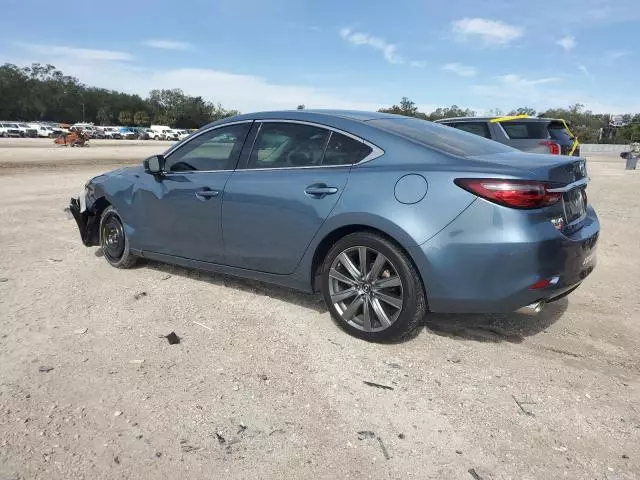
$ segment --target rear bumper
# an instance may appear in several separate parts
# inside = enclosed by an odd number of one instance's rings
[[[593,270],[596,264],[596,250],[600,225],[595,211],[589,206],[583,227],[570,237],[564,236],[553,227],[550,222],[524,223],[516,211],[507,209],[479,200],[442,231],[423,245],[409,249],[423,278],[430,311],[442,313],[496,313],[513,311],[541,300],[552,301],[576,289]],[[534,283],[557,276],[557,282],[546,288],[534,290],[530,289]]]

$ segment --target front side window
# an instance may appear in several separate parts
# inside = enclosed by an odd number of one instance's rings
[[[168,156],[165,167],[166,171],[171,172],[228,170],[234,168],[251,123],[243,123],[214,129],[190,140]]]
[[[274,122],[270,123],[266,122],[261,125],[253,147],[247,168],[283,168],[298,167],[321,166],[325,148],[331,132],[322,128],[303,124]]]

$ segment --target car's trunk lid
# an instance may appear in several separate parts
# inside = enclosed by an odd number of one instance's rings
[[[581,180],[587,176],[585,159],[581,157],[570,157],[553,155],[537,154],[515,151],[503,153],[469,157],[471,160],[485,162],[488,164],[492,164],[497,167],[508,167],[508,174],[512,176],[514,167],[520,169],[527,170],[526,178],[552,182],[565,185]]]
[[[503,174],[521,179],[548,182],[550,188],[563,193],[563,200],[551,210],[555,213],[563,215],[563,227],[574,231],[580,228],[581,219],[585,218],[587,199],[585,190],[588,179],[585,159],[580,157],[572,157],[552,155],[531,154],[522,152],[509,152],[498,154],[470,157],[475,161],[480,161],[497,167],[494,172],[499,173],[500,167],[506,167]],[[522,176],[518,175],[514,167],[522,170]]]

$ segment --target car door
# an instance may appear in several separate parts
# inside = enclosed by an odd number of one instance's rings
[[[243,155],[242,165],[232,175],[225,188],[222,216],[226,264],[237,267],[277,274],[289,274],[293,272],[313,237],[332,210],[344,190],[352,164],[361,160],[371,153],[372,147],[358,140],[319,125],[286,121],[264,121],[255,123],[249,139],[255,137],[252,150]]]
[[[224,187],[235,167],[245,139],[252,122],[244,122],[214,128],[192,138],[167,155],[164,174],[156,176],[146,173],[142,182],[143,186],[135,195],[138,231],[136,236],[143,250],[202,261],[218,263],[222,261],[223,247],[221,224],[221,210]]]

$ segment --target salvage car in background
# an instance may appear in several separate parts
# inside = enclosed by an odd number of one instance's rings
[[[70,207],[85,246],[100,245],[106,259],[113,267],[130,268],[140,257],[270,282],[306,291],[320,290],[335,321],[351,334],[371,341],[399,337],[418,327],[426,312],[507,312],[529,305],[535,309],[576,289],[594,268],[600,223],[584,192],[588,182],[584,158],[529,154],[464,131],[413,118],[370,112],[296,110],[243,115],[212,123],[160,155],[150,157],[141,166],[118,169],[92,178],[78,197],[71,198]]]
[[[567,122],[562,119],[538,118],[525,115],[502,117],[463,117],[443,119],[436,122],[478,135],[513,147],[526,152],[560,155],[580,156],[579,140],[572,133]]]
[[[52,138],[56,135],[54,131],[49,126],[42,124],[34,123],[28,124],[31,128],[36,130],[36,136],[42,138]]]
[[[2,122],[0,125],[0,137],[22,137],[23,135],[21,130],[16,123],[8,122]]]

